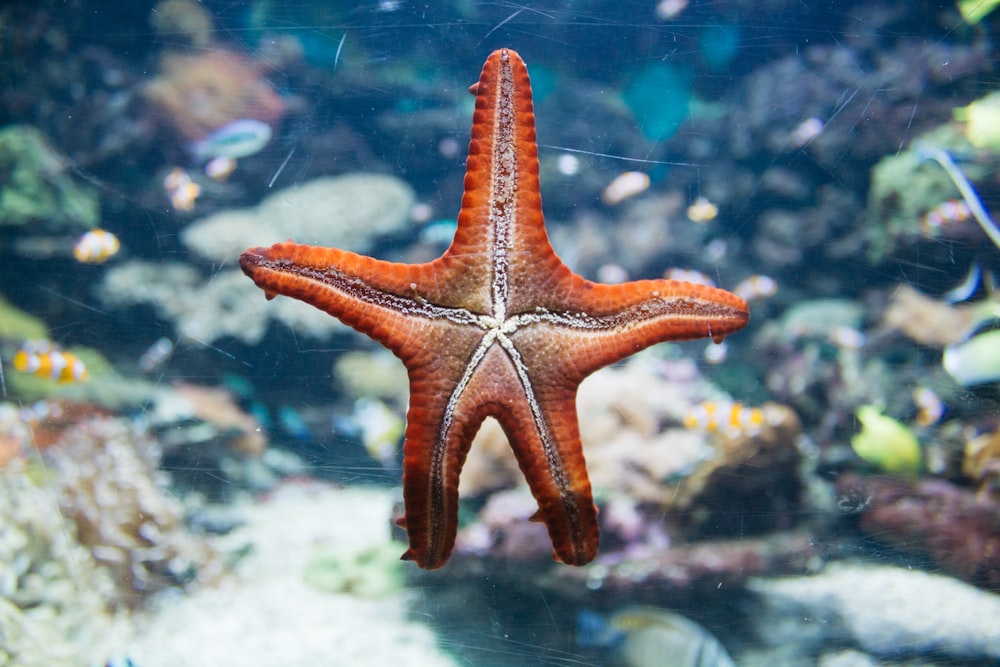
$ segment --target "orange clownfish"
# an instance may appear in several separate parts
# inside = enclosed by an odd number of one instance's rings
[[[54,344],[46,340],[26,341],[13,357],[13,367],[20,372],[29,373],[64,383],[80,381],[88,380],[88,373],[84,364],[77,356],[70,352],[62,350]]]
[[[948,200],[941,203],[926,213],[921,220],[921,230],[926,233],[934,233],[948,226],[968,220],[973,216],[971,210],[966,200]]]
[[[702,430],[710,433],[719,432],[729,435],[738,435],[742,434],[757,435],[765,425],[765,416],[762,409],[749,407],[737,402],[716,402],[706,401],[691,408],[683,418],[683,423],[686,428]]]
[[[81,236],[75,245],[73,251],[74,258],[81,262],[98,264],[103,263],[118,252],[120,248],[119,239],[111,232],[101,229],[92,229]]]

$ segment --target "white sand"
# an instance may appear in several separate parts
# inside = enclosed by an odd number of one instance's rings
[[[436,647],[433,632],[426,626],[406,619],[406,592],[375,600],[322,592],[306,586],[301,575],[315,545],[369,546],[388,542],[392,494],[384,489],[336,489],[319,485],[287,485],[265,503],[246,506],[247,525],[226,538],[233,544],[251,541],[255,549],[230,576],[217,585],[188,595],[163,599],[152,613],[136,619],[136,638],[126,652],[141,667],[314,667],[318,665],[380,665],[433,667],[457,664]]]

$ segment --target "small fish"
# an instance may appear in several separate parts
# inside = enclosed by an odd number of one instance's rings
[[[764,275],[753,275],[738,283],[733,289],[733,293],[748,302],[770,297],[776,294],[778,287],[777,282],[771,277]]]
[[[746,406],[738,402],[722,402],[706,401],[694,406],[684,415],[683,424],[686,428],[699,430],[711,433],[718,432],[734,436],[743,434],[750,435],[756,435],[761,431],[766,422],[764,411],[760,408],[754,408]]]
[[[83,362],[71,352],[62,350],[52,342],[45,340],[24,341],[13,357],[13,366],[17,371],[51,379],[63,383],[83,381],[88,380],[88,373]]]
[[[964,206],[996,247],[1000,249],[1000,228],[985,207],[981,198],[966,174],[960,168],[950,154],[946,151],[933,145],[921,145],[917,151],[918,161],[932,160],[938,163],[948,175],[962,196]]]
[[[932,233],[942,229],[970,219],[973,213],[965,200],[947,200],[926,213],[921,220],[921,229],[926,233]]]
[[[823,121],[815,117],[811,117],[801,122],[792,132],[789,138],[792,145],[796,147],[803,147],[821,134],[824,129],[824,125]]]
[[[706,274],[696,270],[679,268],[674,267],[666,270],[663,275],[664,279],[674,280],[715,287],[714,281]]]
[[[386,469],[396,466],[395,455],[399,448],[405,429],[405,421],[399,414],[377,399],[361,398],[355,402],[354,409],[351,418],[357,429],[363,445],[370,456],[379,461]]]
[[[112,233],[102,229],[92,229],[81,236],[76,243],[73,250],[73,254],[76,260],[85,263],[102,264],[120,250],[120,240]]]
[[[1000,382],[1000,329],[992,329],[978,334],[962,342],[946,346],[942,358],[943,369],[961,386],[971,386],[989,383]]]
[[[189,174],[178,166],[170,172],[164,179],[164,187],[175,210],[186,211],[192,210],[198,197],[201,193],[201,186],[192,180]]]
[[[143,373],[148,373],[162,366],[170,357],[174,348],[173,340],[165,337],[161,337],[152,344],[140,357],[138,361],[138,367]]]
[[[232,122],[218,129],[203,140],[192,143],[189,147],[189,151],[197,162],[204,161],[219,157],[238,159],[254,155],[264,148],[270,140],[272,135],[272,130],[268,124],[252,119],[240,119]]]
[[[718,213],[718,207],[705,197],[699,196],[687,209],[687,215],[688,219],[694,222],[701,223],[709,222],[717,217]]]
[[[963,282],[950,290],[943,295],[943,300],[950,304],[956,304],[970,299],[978,290],[982,282],[982,269],[980,264],[977,262],[972,264],[966,277]]]
[[[910,427],[882,413],[880,409],[871,405],[863,405],[857,409],[856,416],[862,427],[859,433],[852,436],[850,443],[852,448],[860,458],[887,472],[903,475],[910,478],[916,477],[922,466],[922,452],[918,439]]]
[[[646,190],[650,184],[650,179],[647,173],[634,171],[626,171],[614,178],[603,191],[602,198],[605,203],[609,205],[615,205]]]
[[[235,158],[224,156],[219,156],[210,160],[206,163],[204,168],[205,174],[214,180],[219,181],[225,181],[235,170],[237,166],[237,162]]]
[[[580,646],[610,649],[625,667],[659,667],[665,665],[672,667],[735,667],[735,663],[715,637],[701,626],[683,616],[664,609],[649,607],[633,607],[619,611],[606,620],[593,612],[584,610],[577,614],[577,642]]]
[[[913,400],[918,409],[915,420],[918,426],[930,426],[940,421],[945,411],[945,407],[943,402],[936,392],[927,387],[916,387],[912,393]]]

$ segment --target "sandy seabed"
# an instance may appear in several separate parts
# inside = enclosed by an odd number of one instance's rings
[[[125,652],[141,667],[313,667],[320,665],[452,666],[457,664],[438,648],[431,629],[407,617],[407,591],[374,600],[349,595],[321,592],[304,584],[302,573],[316,546],[330,545],[367,547],[390,541],[391,491],[382,489],[340,489],[318,484],[287,484],[262,502],[246,505],[246,524],[226,538],[234,545],[250,542],[254,549],[224,581],[188,595],[161,598],[150,612],[135,618],[135,637]]]

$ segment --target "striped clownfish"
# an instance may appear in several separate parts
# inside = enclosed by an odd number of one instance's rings
[[[766,423],[765,414],[761,408],[748,407],[738,402],[718,402],[706,401],[694,406],[684,415],[683,424],[688,429],[704,431],[710,433],[720,432],[726,435],[756,435],[762,430]]]
[[[88,380],[88,372],[83,362],[77,356],[70,352],[62,350],[52,342],[45,340],[25,341],[13,357],[13,367],[20,372],[27,373],[65,383]]]
[[[76,243],[73,250],[73,254],[76,260],[85,263],[102,264],[120,250],[120,240],[111,232],[101,229],[92,229],[81,236]]]
[[[973,214],[966,200],[948,200],[939,204],[924,215],[921,219],[921,230],[926,233],[933,233],[970,219]]]

